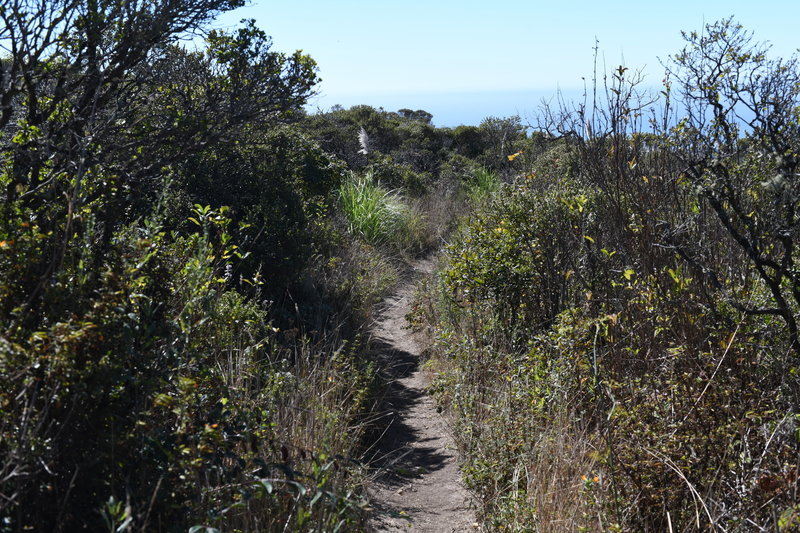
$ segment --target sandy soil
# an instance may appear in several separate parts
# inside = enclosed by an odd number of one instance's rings
[[[477,531],[475,519],[469,503],[469,494],[461,485],[457,454],[445,420],[437,411],[434,402],[425,392],[428,376],[418,367],[422,347],[409,328],[405,316],[409,312],[414,290],[413,278],[399,288],[396,294],[386,301],[386,306],[373,331],[374,336],[392,381],[387,391],[384,408],[387,412],[388,425],[372,451],[372,462],[377,472],[371,493],[371,507],[375,510],[369,524],[376,531],[452,532]],[[421,276],[432,269],[432,262],[422,262],[416,269]]]

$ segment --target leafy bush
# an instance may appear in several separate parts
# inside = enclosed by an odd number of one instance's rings
[[[611,74],[604,108],[562,110],[547,151],[523,160],[528,169],[466,222],[449,248],[433,299],[418,306],[436,338],[436,365],[442,372],[433,390],[455,419],[456,435],[465,454],[464,479],[478,493],[486,526],[496,530],[675,531],[772,529],[791,532],[797,513],[798,475],[796,336],[793,327],[798,308],[789,292],[796,267],[794,223],[786,222],[785,202],[793,198],[786,172],[795,162],[774,153],[776,146],[792,147],[797,121],[796,62],[768,62],[761,53],[748,54],[739,28],[724,20],[702,34],[688,34],[689,45],[672,75],[679,79],[694,113],[661,129],[643,134],[642,116],[659,113],[637,98],[637,78],[622,66]],[[734,102],[749,101],[757,119],[739,133]],[[783,219],[781,234],[772,223]],[[766,146],[764,134],[777,144]]]
[[[296,333],[292,342],[273,327],[260,300],[228,289],[227,273],[238,249],[226,231],[231,222],[225,212],[197,206],[193,218],[201,232],[169,236],[155,225],[131,226],[117,236],[119,269],[107,270],[90,312],[81,317],[62,320],[21,340],[2,344],[3,469],[8,475],[0,488],[14,506],[2,508],[8,525],[46,530],[64,524],[126,523],[126,530],[183,529],[196,522],[255,530],[286,526],[335,528],[360,521],[361,505],[357,490],[358,468],[346,459],[354,455],[360,415],[366,410],[373,373],[357,345],[350,346],[334,336],[313,343]],[[36,513],[44,505],[57,513]]]
[[[35,59],[20,52],[2,60],[8,83],[0,86],[0,97],[12,106],[0,116],[0,324],[0,530],[102,530],[129,531],[357,529],[361,527],[363,476],[354,461],[375,375],[356,332],[363,327],[367,308],[387,286],[387,276],[349,276],[362,265],[346,264],[337,271],[338,278],[353,278],[341,293],[313,268],[344,252],[321,241],[344,166],[291,126],[316,81],[314,61],[299,53],[287,56],[270,50],[269,38],[250,23],[232,33],[210,32],[205,49],[193,53],[171,45],[180,33],[195,30],[238,2],[145,2],[125,7],[100,4],[88,16],[82,4],[44,3],[31,13],[29,2],[4,15],[16,51],[38,42]],[[312,305],[300,298],[300,286],[323,293]],[[89,48],[108,54],[83,54]]]

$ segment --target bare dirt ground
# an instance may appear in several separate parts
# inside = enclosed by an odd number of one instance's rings
[[[409,328],[405,316],[409,313],[415,284],[413,279],[403,284],[394,296],[389,298],[373,333],[392,381],[387,391],[384,408],[390,421],[371,453],[377,474],[371,493],[371,506],[374,510],[370,522],[373,531],[392,532],[453,532],[476,531],[475,518],[470,506],[469,494],[461,484],[457,454],[445,420],[437,411],[432,398],[426,394],[427,375],[418,367],[423,347]],[[432,270],[432,261],[419,263],[416,269],[421,275]]]

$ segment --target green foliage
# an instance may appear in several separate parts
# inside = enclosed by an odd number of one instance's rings
[[[800,102],[800,67],[796,56],[783,60],[768,59],[766,45],[751,42],[753,37],[731,19],[707,25],[702,36],[694,32],[683,35],[688,44],[674,59],[669,72],[680,86],[691,114],[674,128],[674,137],[689,180],[697,187],[701,197],[715,213],[729,235],[752,264],[752,269],[770,295],[770,303],[729,300],[732,304],[749,313],[780,316],[789,330],[793,349],[800,355],[800,337],[796,318],[800,304],[800,280],[797,276],[796,254],[798,221],[795,211],[798,188],[797,172],[800,165],[800,145],[798,139],[798,106]],[[713,266],[706,265],[712,276],[723,277]]]
[[[201,2],[141,2],[132,7],[99,3],[91,17],[82,4],[48,3],[32,14],[28,2],[1,14],[20,52],[4,62],[0,177],[0,324],[0,522],[6,530],[98,529],[136,531],[358,530],[362,528],[364,475],[356,462],[364,420],[369,420],[376,375],[361,337],[378,299],[397,281],[399,261],[430,246],[428,227],[418,211],[419,197],[435,185],[440,161],[447,156],[448,132],[433,127],[425,111],[388,113],[365,106],[308,117],[301,110],[318,80],[314,61],[303,53],[285,54],[273,51],[270,39],[250,21],[234,31],[209,31],[199,51],[175,45],[175,40],[238,2]],[[349,170],[365,168],[403,194],[346,178]],[[357,134],[363,126],[372,138],[370,151],[360,155]],[[350,184],[361,188],[354,203],[344,204]],[[352,239],[340,222],[344,213],[358,238]]]
[[[195,524],[201,530],[357,530],[362,522],[361,470],[354,462],[375,374],[355,333],[391,276],[374,272],[344,282],[360,265],[345,263],[331,280],[315,267],[348,252],[329,215],[345,166],[292,125],[317,80],[314,61],[300,53],[286,55],[272,51],[270,39],[250,23],[232,33],[210,32],[204,50],[191,52],[172,44],[181,34],[200,28],[218,12],[240,3],[209,1],[194,2],[139,2],[134,5],[47,3],[37,6],[24,2],[0,14],[19,52],[4,60],[0,185],[0,453],[0,530],[185,531]]]
[[[495,173],[485,168],[475,170],[473,173],[467,175],[466,179],[468,188],[467,192],[468,196],[473,203],[477,204],[488,199],[491,195],[497,191],[500,186],[500,181]]]
[[[573,300],[576,289],[590,286],[595,275],[595,262],[601,260],[586,237],[595,230],[596,219],[587,207],[590,196],[564,183],[555,190],[537,191],[527,179],[516,186],[507,188],[472,218],[448,250],[449,265],[444,274],[444,282],[448,291],[464,307],[489,305],[495,311],[500,329],[512,337],[519,326],[530,332],[551,321]]]
[[[358,359],[359,350],[344,349],[338,341],[315,346],[297,338],[295,347],[281,339],[259,303],[227,288],[229,266],[242,255],[228,232],[231,222],[225,209],[215,210],[197,205],[190,221],[200,232],[171,237],[152,224],[130,227],[118,235],[121,263],[104,273],[100,291],[87,315],[55,323],[17,343],[3,343],[3,468],[11,472],[22,467],[33,473],[42,464],[55,473],[69,465],[81,465],[66,476],[50,477],[43,472],[26,483],[5,483],[2,490],[22,503],[13,513],[13,524],[41,528],[59,516],[36,513],[37,505],[59,510],[61,520],[93,522],[102,503],[106,523],[124,523],[143,531],[153,519],[177,525],[206,515],[215,524],[240,524],[243,529],[256,530],[281,524],[300,509],[305,513],[298,523],[324,524],[326,528],[359,520],[360,501],[356,495],[344,496],[343,474],[353,466],[318,458],[320,454],[345,457],[353,453],[354,440],[342,440],[365,405],[372,370]],[[267,478],[275,486],[269,497],[251,489]],[[295,420],[297,412],[313,413],[325,423]],[[32,423],[22,431],[13,431],[15,421],[33,415]],[[91,463],[84,459],[85,450],[94,450]],[[64,497],[67,487],[80,499]],[[287,454],[281,450],[299,447],[302,451]]]
[[[796,521],[798,468],[796,339],[795,258],[794,182],[797,92],[795,60],[771,62],[731,20],[687,36],[688,48],[678,56],[665,88],[666,98],[674,98],[671,83],[679,84],[686,100],[669,108],[692,113],[675,123],[656,118],[662,109],[648,108],[635,75],[622,66],[612,71],[601,107],[580,107],[543,116],[543,123],[558,116],[554,130],[513,152],[522,174],[464,223],[449,248],[436,285],[418,307],[436,341],[438,377],[432,388],[452,417],[465,459],[464,480],[479,495],[481,516],[488,529],[532,531],[791,530]],[[650,113],[654,132],[642,133],[642,117]]]
[[[509,168],[511,160],[509,156],[517,152],[522,146],[523,142],[526,138],[526,131],[522,124],[519,116],[507,117],[509,118],[487,117],[480,123],[479,130],[484,148],[482,156],[482,164],[491,170],[501,170]]]
[[[459,155],[475,159],[480,156],[485,148],[485,144],[482,139],[481,130],[475,126],[466,126],[462,125],[457,127],[453,131],[453,138],[456,151]]]
[[[265,293],[274,297],[273,286],[279,290],[292,282],[313,253],[313,223],[326,213],[326,208],[345,173],[344,165],[290,125],[282,125],[261,134],[259,143],[254,145],[242,143],[231,146],[217,146],[184,161],[181,166],[178,186],[189,201],[203,204],[232,206],[230,214],[235,224],[234,233],[250,256],[237,265],[237,274],[248,278],[259,272],[266,282]]]
[[[467,484],[480,496],[480,515],[489,529],[550,531],[795,530],[798,522],[798,267],[797,262],[798,72],[796,59],[774,61],[731,19],[685,35],[688,46],[671,61],[660,105],[641,92],[637,75],[621,65],[605,77],[594,106],[543,112],[551,131],[529,134],[518,118],[488,118],[476,127],[434,128],[429,112],[404,109],[394,113],[362,105],[308,116],[301,110],[318,81],[315,62],[303,53],[281,54],[251,21],[231,32],[210,31],[202,49],[192,52],[174,43],[240,1],[150,1],[131,3],[24,2],[0,13],[12,54],[2,60],[0,166],[0,530],[333,531],[363,529],[365,474],[357,460],[379,380],[363,339],[374,305],[398,278],[401,261],[450,236],[442,269],[417,307],[415,322],[431,327],[438,376],[431,388],[454,419]],[[453,219],[475,208],[452,235]]]
[[[393,189],[402,190],[410,196],[419,196],[424,195],[432,180],[429,174],[415,171],[411,166],[398,162],[390,156],[378,154],[372,154],[370,163],[365,167],[364,172],[379,177],[381,183],[388,187]]]
[[[354,175],[343,183],[339,191],[341,208],[348,223],[350,232],[362,238],[367,242],[374,245],[387,244],[400,245],[409,230],[409,221],[412,214],[402,198],[396,191],[389,191],[376,182],[370,173],[360,177]]]
[[[357,170],[365,169],[376,173],[387,186],[394,188],[404,187],[409,194],[422,195],[437,176],[439,165],[449,156],[450,130],[438,129],[431,125],[425,111],[392,113],[367,106],[355,106],[349,109],[334,109],[329,112],[307,116],[302,125],[310,135],[319,140],[322,147],[347,162],[350,168]],[[369,150],[367,154],[360,153],[358,138],[362,127],[369,137]]]

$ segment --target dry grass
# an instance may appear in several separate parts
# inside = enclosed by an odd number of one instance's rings
[[[592,438],[588,433],[576,430],[573,414],[563,413],[544,426],[531,444],[530,450],[515,470],[514,476],[524,491],[526,508],[535,509],[538,531],[549,532],[604,531],[602,518],[599,514],[600,501],[604,496],[603,477],[597,459],[597,450],[591,443]]]

